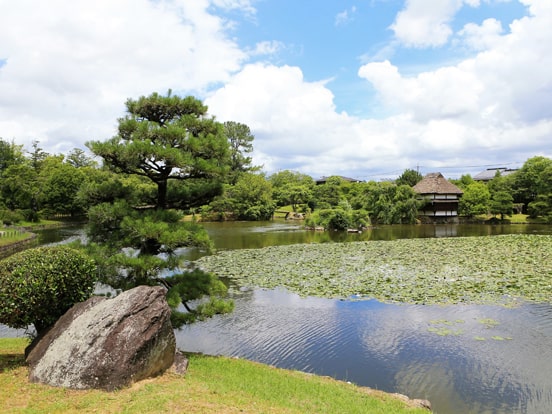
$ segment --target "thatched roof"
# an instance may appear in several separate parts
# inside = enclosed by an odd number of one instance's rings
[[[445,179],[441,173],[429,173],[418,183],[413,187],[414,191],[420,194],[461,194],[464,192],[459,188]]]

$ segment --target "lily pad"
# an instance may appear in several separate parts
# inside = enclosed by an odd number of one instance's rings
[[[502,235],[498,236],[395,240],[272,246],[259,249],[227,250],[200,259],[196,262],[201,268],[232,280],[240,287],[285,288],[300,295],[347,299],[353,297],[375,298],[381,301],[420,304],[501,304],[513,306],[520,301],[528,301],[552,303],[552,235]]]

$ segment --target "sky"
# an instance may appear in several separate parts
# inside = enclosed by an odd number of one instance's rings
[[[50,154],[66,154],[76,147],[85,150],[87,140],[107,140],[117,134],[117,119],[125,115],[125,100],[155,93],[197,96],[209,107],[209,114],[221,122],[234,121],[248,125],[254,137],[253,163],[269,175],[287,169],[316,177],[340,175],[362,180],[396,179],[406,168],[425,174],[438,171],[450,179],[496,167],[519,168],[529,158],[540,155],[552,158],[552,0],[94,0],[0,0],[0,138],[31,150],[33,141]]]

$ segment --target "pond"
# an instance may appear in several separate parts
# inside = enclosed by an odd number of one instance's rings
[[[178,345],[182,350],[240,357],[280,367],[325,375],[382,390],[430,400],[436,413],[552,413],[552,308],[550,304],[520,304],[516,307],[463,305],[441,306],[384,304],[374,300],[333,300],[309,297],[303,298],[283,290],[243,289],[235,287],[232,294],[236,307],[232,314],[217,317],[176,331]],[[477,236],[512,233],[552,234],[552,228],[547,226],[511,225],[384,226],[356,234],[305,231],[296,223],[275,221],[262,223],[209,223],[205,224],[218,249],[256,248],[282,244],[343,242],[361,240],[390,240],[399,238]],[[41,243],[51,243],[82,236],[79,229],[40,232]],[[191,261],[197,259],[203,253],[186,249],[182,254]],[[1,330],[0,335],[12,335],[13,331]]]
[[[216,355],[236,356],[280,367],[320,374],[390,392],[398,392],[414,398],[430,399],[435,413],[547,413],[552,411],[552,311],[551,305],[526,305],[513,309],[496,306],[432,306],[383,304],[374,300],[358,301],[344,301],[314,298],[304,298],[279,290],[254,290],[235,294],[236,309],[233,313],[187,327],[176,332],[178,347],[184,350]]]
[[[333,300],[309,297],[303,298],[283,290],[256,290],[234,291],[235,311],[230,315],[219,316],[175,332],[180,349],[216,355],[236,356],[280,367],[325,375],[382,390],[430,400],[436,413],[552,413],[552,306],[547,304],[521,304],[517,307],[461,305],[437,306],[383,304],[375,300]],[[401,238],[479,236],[506,234],[552,234],[552,228],[540,225],[502,225],[384,226],[355,234],[304,231],[295,224],[284,222],[263,223],[209,223],[205,225],[219,249],[237,249],[301,243],[343,242],[363,240],[391,240]]]

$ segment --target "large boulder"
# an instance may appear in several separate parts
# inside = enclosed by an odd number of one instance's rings
[[[164,288],[158,287],[139,286],[110,299],[95,297],[74,306],[56,322],[56,324],[30,346],[27,359],[30,369],[29,379],[34,382],[75,389],[96,389],[113,390],[125,387],[136,381],[160,374],[172,366],[175,358],[176,344],[174,333],[170,320],[171,311],[166,301]]]

